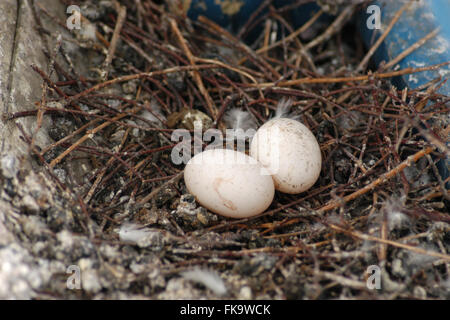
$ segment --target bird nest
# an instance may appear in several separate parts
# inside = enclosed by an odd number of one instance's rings
[[[254,15],[234,35],[204,16],[195,21],[170,11],[163,1],[106,2],[62,0],[65,5],[77,4],[82,8],[84,29],[65,31],[64,22],[36,2],[36,17],[59,24],[59,39],[54,30],[39,29],[44,38],[53,40],[54,50],[47,53],[50,64],[49,71],[32,66],[43,81],[43,94],[35,109],[7,115],[9,121],[24,117],[35,117],[38,131],[44,120],[52,123],[48,134],[53,142],[47,145],[36,145],[32,136],[24,131],[22,135],[40,168],[53,181],[55,191],[73,214],[61,218],[61,211],[38,208],[33,214],[49,231],[36,255],[82,267],[82,290],[67,290],[64,286],[67,276],[53,276],[53,281],[45,284],[37,296],[67,298],[148,297],[162,299],[227,297],[233,299],[352,299],[449,298],[449,227],[447,179],[439,174],[438,163],[447,156],[449,97],[437,93],[441,78],[415,90],[397,88],[390,83],[393,77],[440,68],[435,66],[401,70],[370,65],[372,50],[366,51],[354,23],[355,12],[363,6],[351,0],[329,23],[319,22],[324,10],[318,11],[298,30],[285,15],[302,1],[276,9],[266,0],[263,5],[270,9],[260,16]],[[257,216],[234,220],[216,215],[201,207],[187,191],[182,177],[184,165],[171,162],[171,154],[177,143],[171,136],[176,129],[186,129],[193,135],[193,121],[199,121],[206,127],[226,130],[226,114],[235,107],[247,112],[257,128],[273,116],[277,103],[284,99],[291,99],[290,112],[313,132],[320,145],[323,161],[321,175],[312,189],[297,195],[277,193],[269,209]],[[379,274],[381,286],[374,289],[371,280]],[[33,237],[24,235],[26,241],[34,243]]]

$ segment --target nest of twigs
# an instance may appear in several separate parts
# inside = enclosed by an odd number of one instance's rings
[[[416,69],[398,70],[370,65],[370,54],[364,47],[352,19],[359,6],[348,4],[327,24],[317,22],[324,13],[319,11],[298,31],[284,15],[296,5],[276,8],[265,2],[269,10],[260,18],[254,16],[234,35],[203,16],[195,22],[173,12],[161,1],[121,1],[117,6],[70,0],[84,9],[89,8],[98,15],[83,17],[83,22],[93,25],[97,37],[85,39],[81,32],[65,30],[49,57],[51,71],[34,68],[44,79],[44,96],[35,110],[10,115],[10,119],[35,115],[38,122],[49,116],[54,123],[49,133],[55,143],[31,148],[36,159],[51,174],[59,189],[72,195],[74,210],[80,212],[69,230],[89,238],[97,247],[105,243],[122,252],[127,251],[127,261],[121,263],[126,272],[136,276],[123,291],[155,298],[216,297],[216,293],[201,285],[190,285],[179,273],[196,267],[215,271],[226,285],[228,298],[325,298],[449,298],[449,227],[447,179],[439,175],[437,163],[446,157],[448,97],[435,93],[442,81],[438,79],[417,90],[401,90],[390,84],[393,77],[439,67],[432,66]],[[291,112],[314,133],[320,143],[323,159],[322,173],[313,188],[299,195],[277,193],[269,210],[256,217],[234,220],[217,216],[198,206],[186,190],[182,176],[184,165],[173,165],[170,155],[175,144],[170,133],[179,128],[190,129],[185,110],[196,113],[213,127],[224,129],[223,115],[232,108],[238,107],[249,112],[259,126],[272,116],[277,103],[283,98],[293,99]],[[140,225],[154,235],[147,244],[125,243],[117,235],[126,222]],[[381,289],[372,289],[367,286],[371,264],[381,269]],[[131,268],[151,256],[160,278],[145,277],[151,270]],[[82,68],[70,60],[74,50],[81,50],[85,58]],[[40,19],[58,20],[37,4]],[[172,291],[173,281],[182,281],[185,290]],[[106,296],[119,288],[104,285],[102,293]],[[86,288],[78,296],[91,297],[93,293]],[[24,139],[32,144],[32,137],[24,133]],[[245,35],[259,33],[249,41]]]

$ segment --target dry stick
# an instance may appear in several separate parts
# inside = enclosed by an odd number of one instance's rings
[[[427,130],[425,130],[419,125],[414,126],[419,129],[421,135],[425,137],[429,142],[437,146],[437,147],[441,152],[446,154],[447,157],[450,157],[450,149],[445,143],[445,141],[442,141],[437,137],[431,133]],[[450,131],[450,126],[448,126],[447,129],[443,129],[442,134],[443,137],[449,136],[448,135]]]
[[[68,104],[78,99],[95,91],[97,91],[103,88],[116,83],[124,82],[137,79],[146,78],[150,78],[154,76],[161,75],[178,72],[193,70],[205,69],[210,68],[217,68],[217,66],[211,65],[196,65],[194,66],[178,66],[156,71],[145,73],[140,73],[118,77],[98,84],[81,92],[66,99],[66,103]]]
[[[207,63],[216,65],[230,70],[240,74],[251,80],[254,84],[257,84],[258,83],[256,79],[248,73],[244,71],[217,60],[213,59],[197,58],[196,56],[195,61],[197,61],[203,63]]]
[[[46,82],[44,81],[42,85],[42,96],[41,101],[38,102],[37,107],[37,117],[36,115],[37,123],[36,128],[33,134],[32,133],[32,138],[30,144],[30,148],[35,145],[35,140],[36,136],[42,125],[43,118],[45,111],[43,110],[43,106],[46,105],[46,94],[48,86]]]
[[[261,47],[265,49],[269,46],[270,36],[272,25],[272,20],[268,19],[269,20],[266,20],[264,32],[263,47]],[[267,53],[266,53],[264,55],[267,59]]]
[[[211,97],[205,87],[199,72],[194,70],[192,73],[193,77],[196,82],[199,89],[201,93],[204,97],[206,101],[208,110],[213,118],[216,119],[217,109]],[[187,44],[186,39],[182,35],[179,29],[175,20],[171,18],[170,23],[171,27],[179,41],[181,46],[189,61],[191,65],[195,66],[195,58],[192,54]]]
[[[82,132],[85,129],[90,126],[100,121],[100,119],[94,119],[79,128],[68,135],[59,140],[52,144],[42,149],[41,154],[42,156],[50,150],[63,143]]]
[[[134,113],[143,108],[141,107],[135,107],[126,113],[122,113],[118,115],[111,119],[111,121],[107,121],[103,123],[95,128],[86,132],[86,134],[73,144],[67,149],[57,157],[50,162],[49,167],[52,168],[71,152],[79,146],[85,141],[88,139],[93,137],[93,135],[106,127],[113,123],[113,121],[116,121],[127,116],[131,113]]]
[[[203,16],[199,16],[197,20],[207,26],[213,30],[224,39],[226,39],[246,53],[250,57],[256,62],[268,70],[272,76],[271,78],[275,77],[277,79],[281,78],[281,75],[266,61],[260,56],[255,53],[253,49],[252,49],[234,36],[226,30],[217,24]]]
[[[99,184],[103,178],[106,173],[106,169],[112,164],[115,159],[114,157],[111,157],[107,162],[104,167],[101,171],[97,176],[95,180],[87,194],[84,199],[84,201],[87,205],[88,204],[92,197]]]
[[[441,67],[450,64],[450,62],[446,62],[434,65],[426,67],[418,68],[407,68],[397,71],[390,72],[384,73],[377,73],[373,74],[350,77],[323,78],[306,78],[284,81],[276,83],[272,82],[268,83],[261,83],[257,85],[249,84],[247,85],[251,87],[256,87],[263,88],[275,86],[280,87],[285,87],[308,83],[333,83],[344,82],[361,81],[365,81],[371,79],[378,79],[389,78],[407,74],[409,74],[431,70],[439,69]]]
[[[42,125],[44,114],[45,112],[43,107],[46,105],[47,96],[46,94],[49,83],[54,83],[49,79],[55,69],[55,59],[61,45],[61,34],[57,38],[57,42],[54,49],[52,54],[50,55],[49,68],[49,72],[48,79],[44,78],[44,81],[42,85],[42,96],[41,101],[38,102],[37,107],[38,107],[36,119],[37,124],[31,140],[30,147],[34,145],[36,136],[40,129]],[[38,67],[34,65],[34,69],[36,72],[36,69],[40,71]],[[47,75],[43,72],[39,74],[44,74],[47,78]],[[57,87],[54,84],[53,87]]]
[[[319,10],[313,17],[302,26],[298,29],[283,39],[276,42],[266,47],[265,46],[255,51],[258,55],[272,49],[278,46],[284,42],[285,41],[286,43],[292,40],[298,36],[300,34],[305,31],[323,14],[323,10]],[[246,56],[238,62],[239,66],[247,60]]]
[[[112,164],[115,159],[114,157],[110,157],[110,158],[105,165],[101,171],[97,176],[96,179],[92,185],[90,189],[84,199],[84,203],[88,203],[91,199],[95,191],[102,179],[106,173],[107,168]],[[128,137],[128,134],[131,128],[127,128],[122,139],[117,151],[118,152],[121,150],[125,142]]]
[[[48,165],[48,164],[44,158],[39,152],[36,147],[30,144],[31,142],[31,137],[28,136],[23,127],[19,122],[15,121],[14,123],[18,128],[21,132],[26,142],[30,145],[31,149],[36,155],[47,170],[50,175],[61,189],[63,191],[67,191],[68,187],[63,184],[53,172],[53,171]]]
[[[257,50],[256,53],[261,53],[269,50],[283,43],[284,42],[288,42],[292,40],[305,31],[323,14],[323,10],[319,10],[314,16],[301,27],[283,39],[276,42],[272,44],[267,47],[264,47]]]
[[[232,67],[227,64],[221,62],[213,59],[211,59],[195,58],[195,60],[204,63],[208,63],[220,66],[240,74],[248,78],[256,85],[258,84],[257,80],[252,76],[246,72],[241,70],[237,68]],[[264,99],[264,95],[260,87],[258,90],[261,99]],[[218,119],[216,117],[216,123]],[[217,116],[219,115],[218,113]]]
[[[256,23],[258,17],[262,12],[265,8],[271,5],[272,0],[264,0],[249,17],[247,20],[240,29],[238,33],[237,34],[237,38],[242,40],[243,36],[248,35],[249,29],[252,25],[252,23],[254,27],[255,21]],[[226,5],[224,2],[222,11],[223,10],[224,11]],[[233,6],[233,4],[228,4],[229,7]],[[236,7],[238,6],[236,2]],[[269,19],[266,20],[269,21]]]
[[[382,219],[380,229],[380,233],[381,239],[386,240],[388,240],[388,219],[386,210],[383,210]],[[387,256],[387,244],[385,243],[380,243],[379,245],[378,256],[378,260],[381,261],[385,261]]]
[[[438,33],[439,32],[439,28],[437,28],[431,32],[406,49],[395,58],[381,68],[381,72],[395,65],[404,58],[411,53],[416,50],[420,47],[430,39],[435,37]]]
[[[317,270],[314,270],[314,274],[322,277],[326,279],[331,280],[334,282],[336,282],[345,287],[348,287],[359,290],[367,290],[368,288],[366,282],[356,280],[348,278],[347,277],[329,272]]]
[[[388,35],[395,24],[399,19],[403,12],[411,5],[412,1],[410,0],[400,8],[400,9],[395,15],[391,21],[386,29],[381,36],[375,43],[367,53],[366,55],[363,59],[358,66],[356,70],[357,73],[361,72],[366,66],[370,59],[377,49]]]
[[[108,69],[112,61],[114,54],[116,50],[118,41],[120,37],[120,33],[126,18],[126,7],[121,5],[117,2],[115,2],[116,10],[118,12],[118,16],[117,20],[113,34],[108,50],[107,55],[103,64],[103,72],[102,77],[105,81],[108,76]]]
[[[47,85],[57,92],[56,93],[59,95],[59,96],[67,98],[68,96],[53,82],[47,74],[38,67],[32,63],[31,68],[41,76]]]
[[[291,57],[287,58],[287,56],[285,59],[288,64],[303,57],[310,67],[313,73],[317,74],[318,72],[313,60],[310,54],[305,48],[302,42],[296,37],[294,38],[295,42],[295,43],[298,48],[295,53],[292,54]],[[272,15],[289,30],[291,30],[289,25],[282,17],[275,13]],[[284,48],[286,48],[285,38],[282,38],[281,40],[283,44]]]
[[[450,201],[450,197],[449,192],[448,192],[444,182],[440,175],[436,166],[433,160],[430,155],[427,155],[426,157],[428,161],[428,162],[431,166],[434,174],[437,179],[439,184],[439,188],[443,197],[449,201]]]
[[[334,224],[328,224],[331,228],[335,230],[340,232],[345,233],[363,240],[369,241],[373,241],[386,244],[416,252],[420,254],[432,256],[437,258],[446,260],[450,262],[450,255],[443,254],[436,252],[432,251],[428,251],[424,249],[405,244],[397,242],[391,240],[383,239],[373,236],[367,235],[363,233],[356,231],[352,230],[348,230]]]
[[[305,45],[305,50],[308,50],[318,45],[324,41],[328,40],[334,33],[338,32],[341,28],[351,16],[353,12],[356,7],[355,5],[351,5],[347,7],[342,11],[342,12],[330,26],[319,36]]]
[[[148,202],[149,201],[163,188],[179,181],[184,172],[184,170],[178,173],[169,180],[163,184],[159,187],[153,190],[146,196],[137,203],[142,205]]]
[[[371,183],[360,189],[344,197],[338,201],[334,201],[318,209],[318,213],[322,213],[339,207],[343,204],[356,198],[364,194],[393,177],[404,169],[412,164],[412,163],[417,161],[424,156],[430,153],[434,150],[434,147],[428,147],[410,156],[404,161],[397,166],[381,176]]]
[[[120,38],[128,44],[126,45],[128,45],[138,53],[152,66],[156,65],[155,64],[155,59],[151,57],[140,47],[134,42],[129,39],[128,37],[123,36]]]

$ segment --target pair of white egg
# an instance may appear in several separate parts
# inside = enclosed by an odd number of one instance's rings
[[[228,149],[214,149],[205,151],[195,156],[187,163],[184,173],[184,177],[187,189],[201,205],[215,213],[228,217],[237,218],[244,218],[254,216],[263,212],[270,206],[276,190],[286,193],[295,194],[308,190],[315,183],[319,176],[321,169],[321,154],[319,145],[315,137],[309,129],[301,123],[295,120],[287,118],[276,118],[267,122],[258,129],[253,138],[250,145],[250,156],[243,153]]]

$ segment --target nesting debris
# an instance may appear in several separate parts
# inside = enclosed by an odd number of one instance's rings
[[[150,247],[155,251],[161,250],[164,245],[165,238],[160,230],[150,229],[136,224],[130,223],[123,223],[120,228],[118,233],[121,241],[136,245],[142,248]]]
[[[212,213],[207,211],[204,207],[198,206],[193,195],[189,194],[185,194],[181,196],[179,204],[175,212],[173,213],[176,220],[180,225],[186,228],[189,228],[193,230],[208,226],[219,220],[218,216]]]
[[[1,157],[0,162],[0,167],[3,177],[10,179],[14,178],[17,174],[19,169],[19,165],[18,161],[16,157],[12,155],[5,155]]]
[[[181,276],[186,279],[199,283],[203,285],[214,292],[216,295],[221,296],[226,295],[227,291],[226,287],[223,281],[219,275],[213,271],[207,270],[202,270],[198,268],[190,271],[185,271],[181,273]]]
[[[180,111],[171,113],[167,118],[167,126],[170,128],[183,128],[189,130],[195,130],[195,122],[197,125],[201,130],[206,130],[211,128],[213,120],[206,114],[198,110],[183,109]]]

